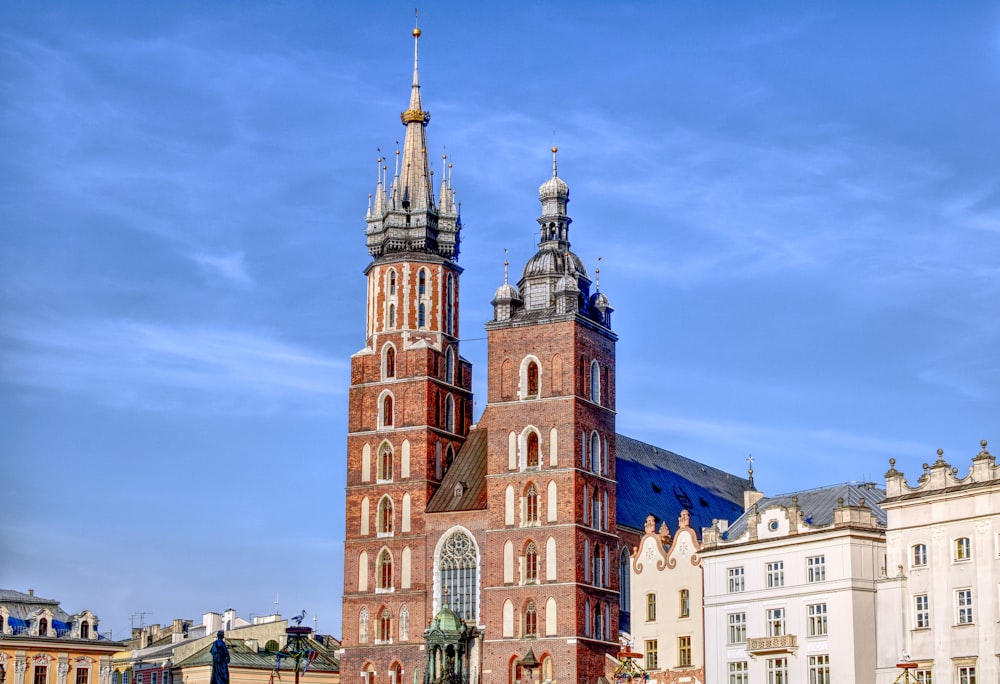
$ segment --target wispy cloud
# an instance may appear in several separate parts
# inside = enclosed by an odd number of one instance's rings
[[[202,253],[197,253],[186,255],[199,266],[205,275],[215,278],[220,278],[245,286],[254,284],[246,269],[243,251],[234,253],[217,255]]]
[[[287,408],[313,411],[326,409],[324,399],[344,394],[343,362],[286,343],[265,333],[176,326],[126,320],[77,320],[9,319],[4,322],[4,344],[1,350],[5,382],[31,390],[52,391],[120,408],[151,410],[169,409],[250,413]]]

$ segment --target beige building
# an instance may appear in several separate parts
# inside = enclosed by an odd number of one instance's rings
[[[0,590],[0,679],[8,684],[111,684],[111,655],[121,648],[121,643],[108,640],[97,631],[98,619],[90,610],[71,615],[62,609],[58,601],[35,596],[32,589],[25,593],[12,590]]]
[[[881,503],[888,516],[886,539],[886,576],[878,584],[879,637],[877,682],[884,684],[892,683],[901,671],[896,665],[904,661],[917,665],[911,672],[917,682],[940,684],[982,684],[1000,681],[1000,645],[998,597],[1000,590],[1000,471],[984,440],[964,478],[946,462],[940,449],[934,464],[925,464],[916,484],[911,487],[892,459],[886,477],[886,499]]]
[[[677,531],[671,537],[665,521],[657,531],[654,516],[648,516],[643,535],[631,558],[631,639],[634,649],[644,655],[642,665],[650,677],[650,681],[659,684],[682,682],[697,684],[705,683],[704,652],[704,631],[702,607],[702,571],[699,553],[701,548],[696,531],[690,527],[690,517],[687,509],[680,513]]]

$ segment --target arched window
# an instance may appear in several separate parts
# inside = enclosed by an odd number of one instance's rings
[[[600,500],[600,496],[599,491],[595,486],[591,500],[591,526],[599,530],[601,525]]]
[[[457,530],[446,538],[441,547],[438,564],[439,568],[440,589],[442,596],[446,596],[449,607],[462,619],[475,624],[478,618],[477,609],[477,594],[478,588],[476,548],[470,535],[461,530]]]
[[[454,303],[455,299],[454,292],[454,276],[449,272],[446,282],[445,305],[446,329],[446,334],[453,334],[454,328]]]
[[[382,408],[382,421],[383,427],[392,427],[394,423],[393,416],[393,399],[391,394],[386,394],[383,399]]]
[[[591,464],[592,472],[599,474],[602,474],[601,463],[602,465],[601,442],[598,434],[596,431],[591,434],[590,444]]]
[[[630,586],[629,563],[629,555],[627,549],[622,549],[619,562],[619,610],[623,612],[630,612]]]
[[[524,618],[524,635],[527,637],[533,637],[537,636],[537,614],[534,602],[530,600],[525,609]]]
[[[602,529],[606,530],[610,529],[609,512],[609,497],[608,492],[605,488],[602,492]]]
[[[392,665],[390,669],[390,684],[402,684],[402,666],[397,662]]]
[[[422,302],[418,307],[418,327],[422,328],[425,327],[425,306]]]
[[[378,518],[378,536],[391,536],[393,533],[393,527],[394,509],[392,501],[389,496],[385,496],[379,501]]]
[[[401,606],[399,617],[399,635],[400,641],[408,641],[409,637],[409,610],[407,605]]]
[[[90,629],[89,622],[85,620],[81,624],[80,630],[80,634],[81,638],[86,639],[90,638]],[[0,627],[2,627],[2,620],[0,620]]]
[[[449,347],[446,354],[446,381],[449,383],[454,384],[455,380],[455,359],[453,347]]]
[[[526,438],[526,463],[527,467],[539,467],[539,442],[537,434],[534,431],[530,431]]]
[[[388,549],[383,549],[378,558],[377,569],[378,582],[377,589],[381,591],[391,591],[393,587],[393,561],[392,556]]]
[[[591,607],[589,601],[584,601],[584,617],[585,635],[589,637],[592,635],[591,612]]]
[[[385,358],[385,378],[394,378],[396,374],[395,367],[395,363],[396,355],[395,350],[392,346],[386,347]]]
[[[395,304],[389,304],[388,325],[388,329],[396,329],[396,309]]]
[[[917,567],[927,565],[927,546],[924,544],[917,544],[912,547],[912,566]]]
[[[450,444],[445,451],[445,473],[452,464],[454,460],[454,452],[453,448]]]
[[[553,680],[553,660],[551,656],[544,656],[541,662],[541,678],[543,682]]]
[[[598,587],[605,587],[604,566],[604,558],[603,545],[599,544],[594,544],[593,567],[593,575],[594,579],[593,584]]]
[[[601,604],[595,602],[593,611],[594,615],[594,635],[595,639],[602,640],[604,639],[604,613]]]
[[[589,488],[585,483],[583,486],[583,524],[589,524],[590,520],[590,501]]]
[[[525,520],[526,524],[531,525],[538,523],[538,498],[537,489],[533,483],[528,486],[525,495]]]
[[[382,643],[390,643],[392,636],[392,620],[391,613],[388,608],[383,608],[379,617],[379,629],[378,640]]]
[[[601,400],[600,373],[600,366],[596,360],[591,363],[590,372],[590,397],[593,402],[600,404]]]
[[[534,542],[529,542],[525,551],[525,581],[528,583],[536,583],[538,578],[538,564],[537,549]]]
[[[423,296],[426,292],[426,270],[421,269],[418,274],[418,295]]]
[[[685,618],[690,617],[690,591],[687,589],[681,589],[679,593],[679,617]]]
[[[954,553],[954,560],[959,561],[967,560],[971,559],[971,545],[969,537],[962,537],[955,540]]]
[[[445,415],[444,428],[450,432],[455,432],[454,418],[455,408],[455,404],[453,396],[449,394],[445,400]]]
[[[369,642],[369,612],[367,607],[362,607],[359,614],[359,643],[363,644]]]
[[[394,452],[392,448],[388,443],[384,443],[380,448],[378,462],[378,470],[377,479],[381,481],[391,481],[393,478],[394,464]],[[386,398],[391,402],[391,397]]]
[[[533,361],[528,363],[526,371],[526,394],[527,398],[534,398],[538,397],[539,391],[539,372],[538,365]]]
[[[39,619],[38,624],[38,636],[48,636],[48,623],[47,619],[43,617]]]
[[[396,275],[395,271],[390,270],[389,275],[389,285],[388,289],[389,291],[389,295],[396,295]]]

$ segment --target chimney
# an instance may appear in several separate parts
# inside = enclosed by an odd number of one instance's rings
[[[34,595],[34,590],[33,588],[29,588],[28,591],[28,595],[33,597]]]

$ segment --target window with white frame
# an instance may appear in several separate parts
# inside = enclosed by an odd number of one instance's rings
[[[781,636],[785,634],[785,608],[774,608],[766,610],[766,636],[770,637]]]
[[[956,592],[957,624],[972,624],[974,621],[973,616],[972,593],[971,588],[957,589]]]
[[[789,684],[788,673],[788,667],[787,658],[775,658],[768,659],[766,668],[767,674],[767,684]]]
[[[826,577],[825,558],[824,554],[819,556],[811,557],[807,558],[807,581],[811,583],[825,581]]]
[[[919,668],[912,671],[912,681],[916,684],[933,684],[932,674],[932,670],[928,668]]]
[[[969,537],[962,537],[955,540],[954,545],[954,561],[964,561],[971,560],[971,543]]]
[[[929,606],[929,596],[926,594],[918,594],[914,596],[914,629],[924,629],[930,627]]]
[[[783,561],[768,562],[766,566],[767,586],[769,588],[784,587],[784,574]]]
[[[738,593],[744,591],[745,585],[744,568],[740,567],[728,568],[728,593]]]
[[[927,548],[926,544],[919,543],[921,544],[916,544],[912,547],[911,562],[911,567],[921,567],[927,565]]]
[[[809,656],[808,662],[809,684],[831,684],[829,655],[826,654],[822,655]]]
[[[748,671],[748,664],[746,661],[728,662],[728,684],[749,684]]]
[[[827,603],[820,603],[818,604],[812,604],[807,606],[807,632],[808,636],[825,636],[828,634],[827,611]]]
[[[746,639],[746,612],[740,612],[738,613],[732,613],[728,615],[728,644],[738,644],[745,643]]]
[[[958,666],[957,675],[957,684],[976,684],[976,670],[975,666],[968,665]]]

